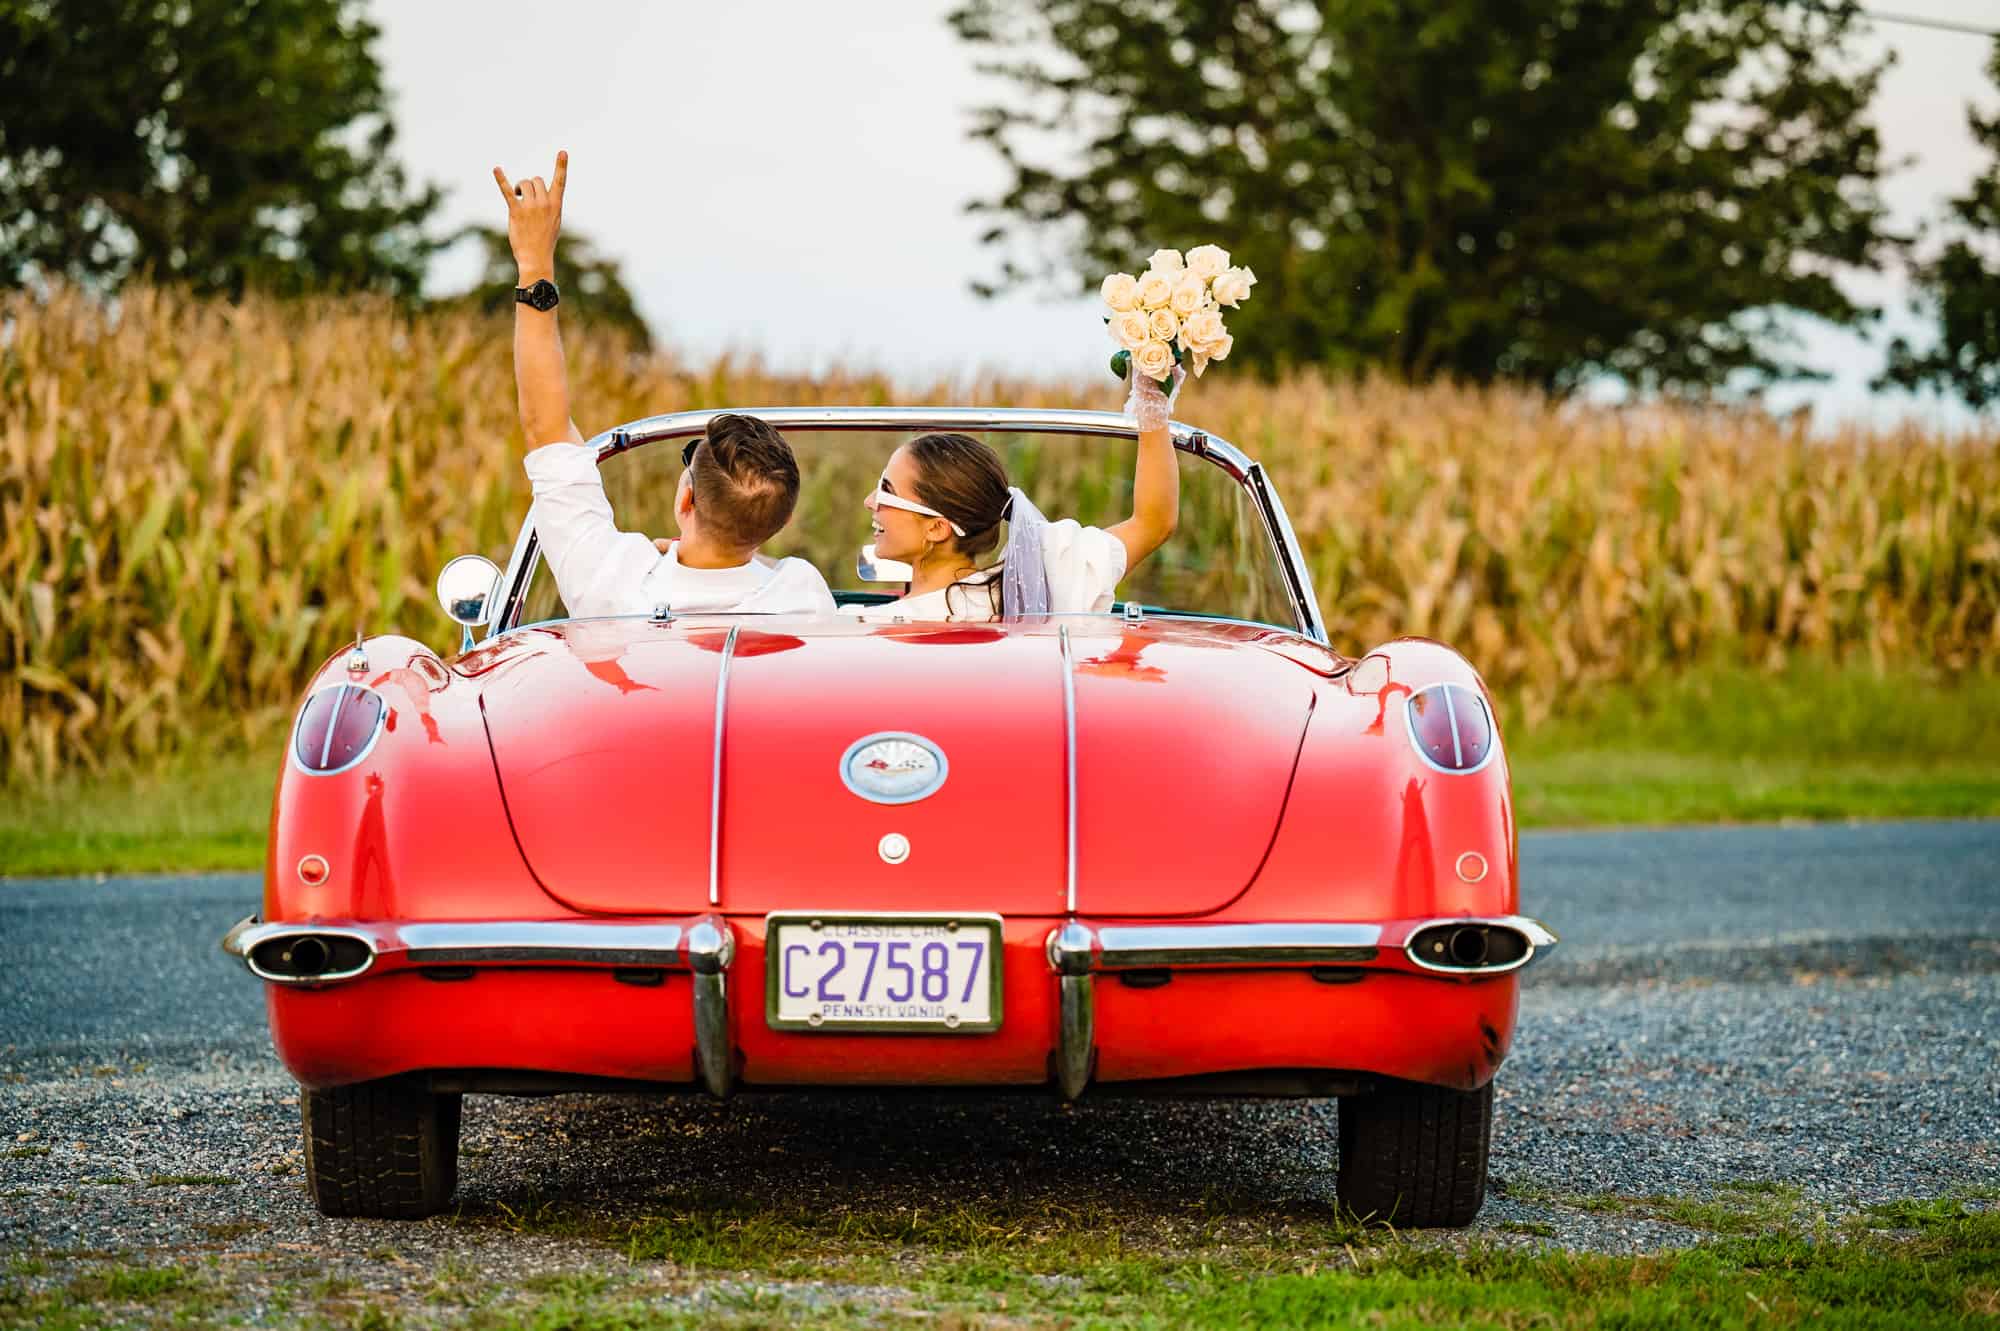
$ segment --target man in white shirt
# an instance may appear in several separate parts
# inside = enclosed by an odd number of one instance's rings
[[[680,539],[658,544],[642,534],[618,530],[591,450],[570,416],[565,364],[555,309],[554,254],[567,175],[567,154],[560,153],[550,184],[536,177],[512,185],[497,166],[494,175],[507,202],[509,240],[519,269],[514,344],[518,408],[529,441],[547,441],[524,458],[534,497],[533,524],[571,617],[648,613],[661,604],[676,612],[833,613],[834,604],[825,580],[810,563],[794,558],[772,561],[757,552],[788,521],[798,496],[799,472],[791,449],[775,427],[740,413],[718,415],[709,422],[705,437],[691,444],[673,503]]]

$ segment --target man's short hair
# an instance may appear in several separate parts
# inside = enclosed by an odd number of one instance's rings
[[[752,416],[728,413],[711,418],[704,442],[695,451],[689,468],[694,502],[703,524],[721,541],[740,546],[760,545],[781,530],[792,514],[800,486],[799,471],[790,445],[772,425]]]

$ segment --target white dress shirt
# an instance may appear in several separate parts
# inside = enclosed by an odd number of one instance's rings
[[[718,569],[684,567],[677,557],[678,541],[663,556],[648,536],[617,530],[592,447],[564,442],[549,444],[529,452],[523,459],[534,497],[531,521],[571,617],[646,614],[662,603],[675,612],[744,612],[830,615],[835,605],[825,579],[811,563],[794,557],[773,561],[760,555],[740,566]]]
[[[1127,553],[1122,540],[1103,528],[1081,526],[1074,518],[1050,522],[1043,531],[1043,559],[1048,578],[1051,613],[1107,612],[1113,603],[1116,586],[1126,571]],[[997,619],[997,565],[947,587],[881,604],[844,606],[841,611],[867,621],[912,620],[990,621]]]

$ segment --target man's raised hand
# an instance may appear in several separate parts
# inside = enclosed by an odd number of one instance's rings
[[[498,165],[492,172],[508,209],[508,239],[519,270],[518,285],[526,286],[539,279],[553,278],[555,247],[560,230],[562,206],[567,180],[567,152],[558,152],[550,184],[538,176],[512,183]]]

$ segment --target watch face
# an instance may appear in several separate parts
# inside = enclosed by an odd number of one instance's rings
[[[560,299],[556,284],[542,278],[526,289],[523,299],[531,308],[544,312],[555,307]]]

